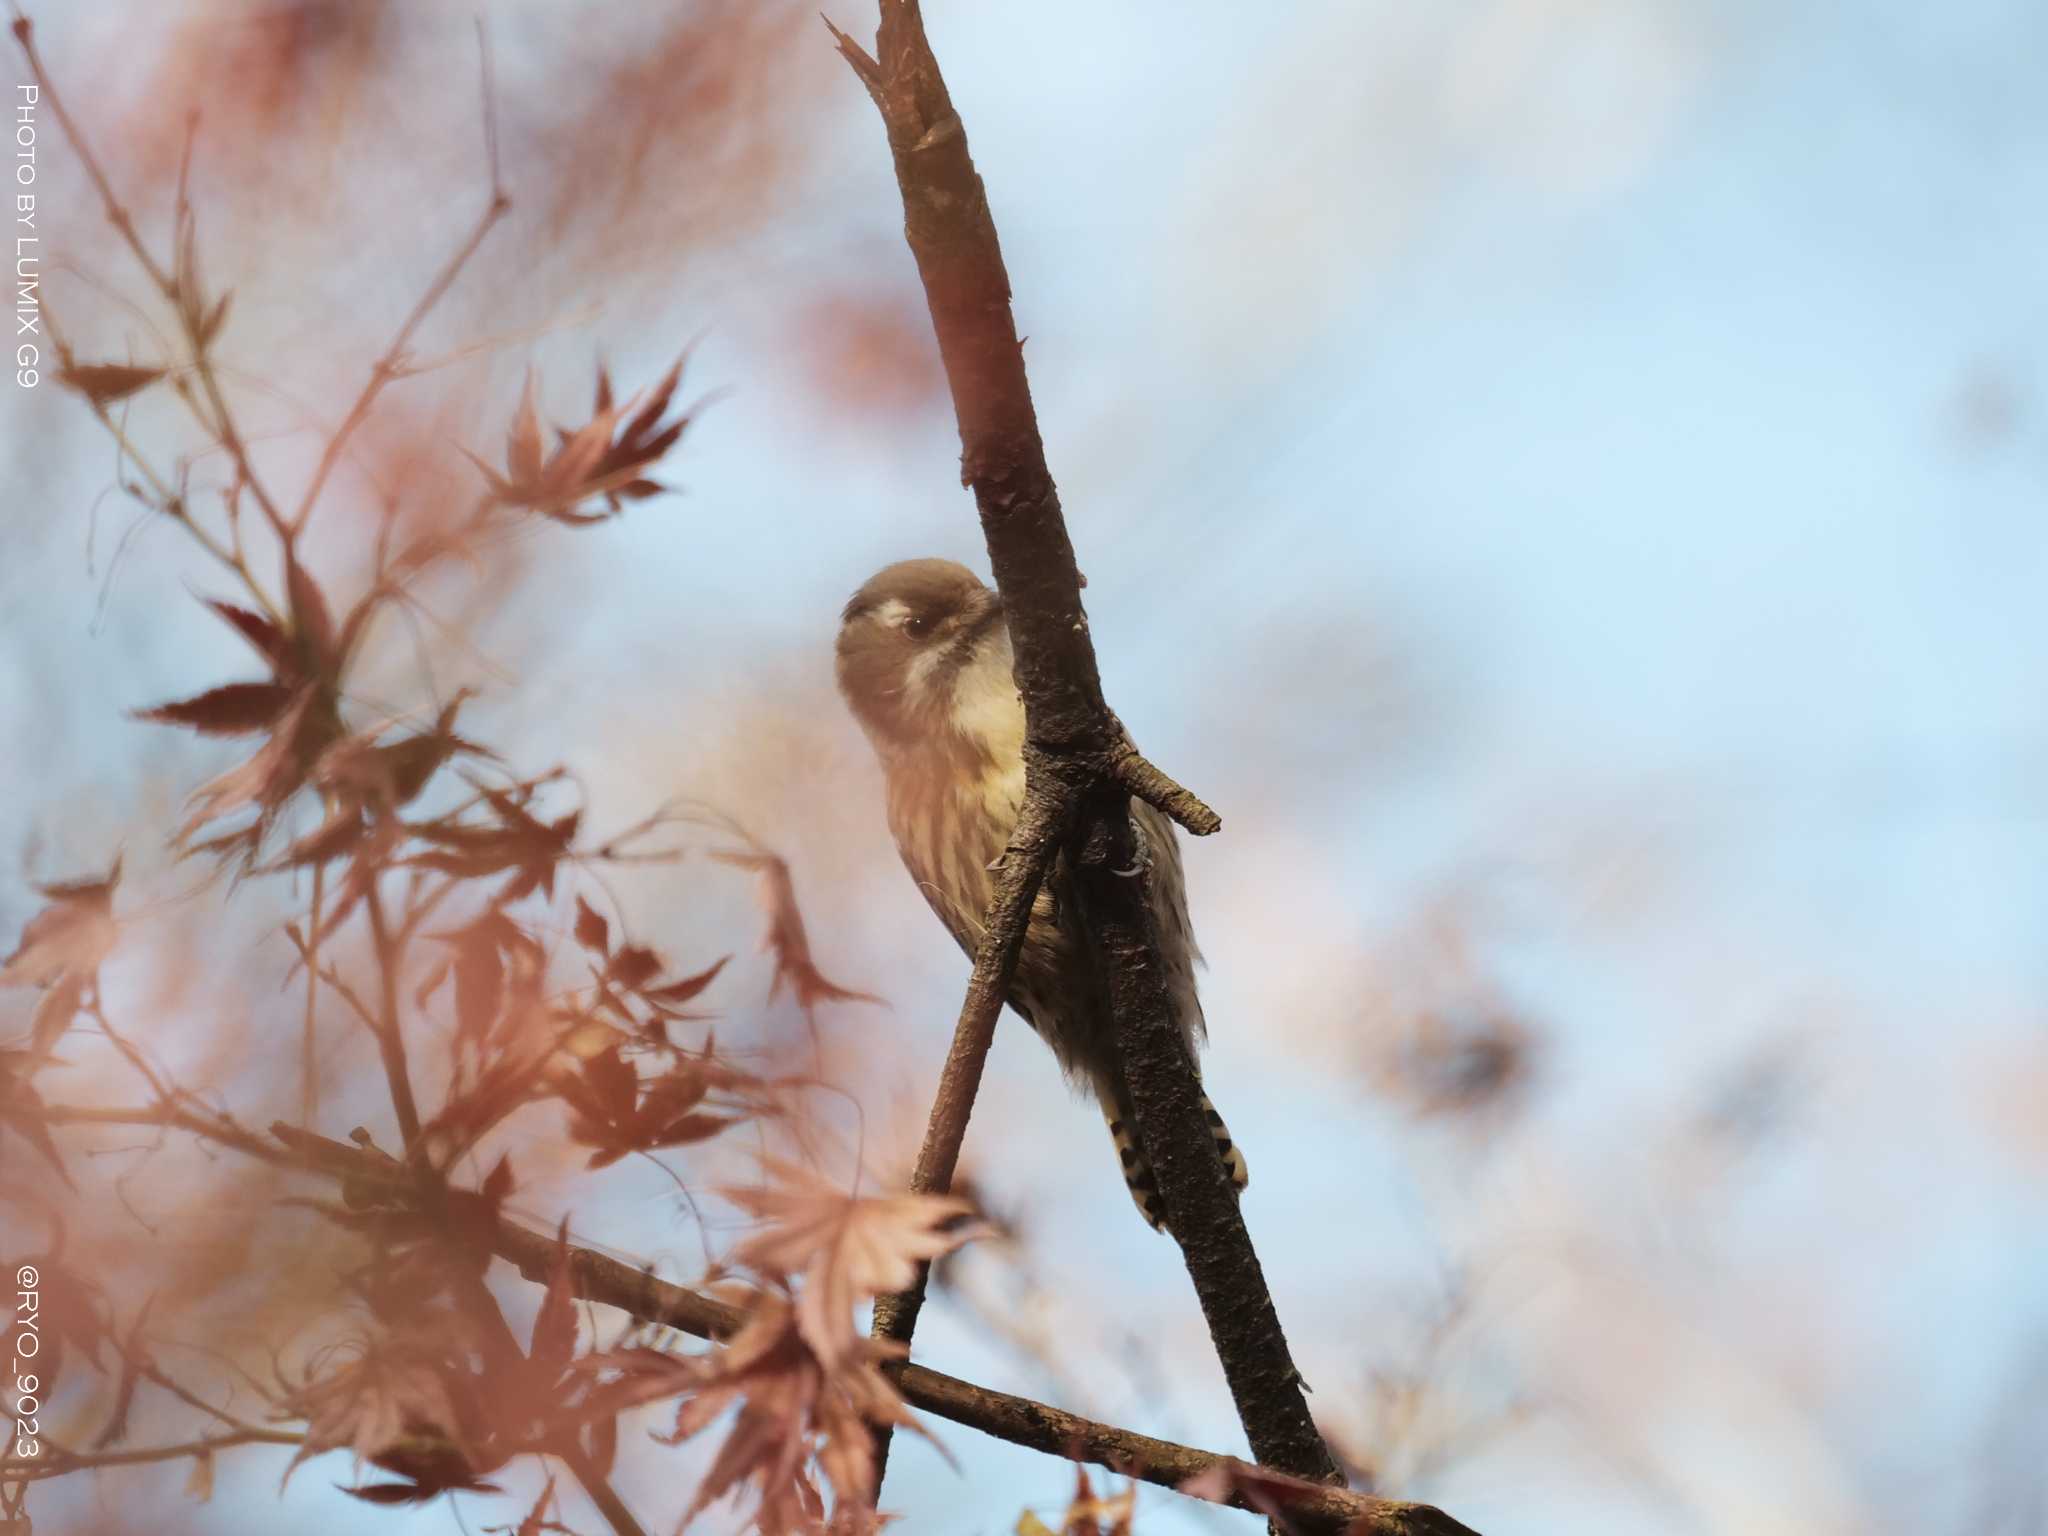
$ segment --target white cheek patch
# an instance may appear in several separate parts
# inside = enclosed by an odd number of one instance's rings
[[[932,674],[945,658],[937,649],[927,648],[914,655],[905,673],[904,692],[921,700],[929,690]]]
[[[992,810],[998,805],[1021,804],[1025,715],[1011,670],[1011,651],[1005,643],[986,647],[960,675],[955,684],[952,719],[953,727],[964,737],[981,747],[998,768],[980,787]]]

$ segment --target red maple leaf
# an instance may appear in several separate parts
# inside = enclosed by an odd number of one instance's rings
[[[733,1257],[770,1279],[802,1276],[796,1319],[810,1348],[825,1362],[836,1362],[859,1344],[853,1311],[858,1301],[912,1285],[919,1266],[982,1234],[984,1228],[963,1219],[972,1214],[971,1204],[957,1197],[909,1194],[880,1197],[855,1197],[808,1168],[764,1157],[765,1185],[723,1190],[729,1198],[766,1222],[766,1226],[740,1244]]]

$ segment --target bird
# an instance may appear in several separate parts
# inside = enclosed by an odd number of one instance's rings
[[[933,911],[969,957],[976,951],[1001,861],[1024,803],[1026,714],[1013,673],[1012,643],[1001,595],[956,561],[926,557],[889,564],[864,583],[843,608],[836,646],[836,684],[884,770],[887,822],[903,863]],[[1123,1080],[1106,986],[1079,930],[1071,867],[1057,853],[1036,896],[1006,1001],[1050,1047],[1073,1088],[1096,1099],[1107,1122],[1125,1182],[1142,1216],[1156,1230],[1164,1230],[1164,1211],[1155,1174],[1135,1133],[1134,1112]],[[1207,1032],[1193,973],[1202,959],[1189,922],[1180,854],[1173,824],[1149,803],[1130,802],[1139,865],[1147,884],[1176,1026],[1194,1067]],[[1248,1164],[1205,1094],[1204,1114],[1236,1190],[1248,1183]]]

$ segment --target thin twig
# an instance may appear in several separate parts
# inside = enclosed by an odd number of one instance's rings
[[[122,480],[122,488],[182,526],[201,548],[238,578],[256,606],[273,621],[282,624],[281,612],[249,567],[240,546],[238,525],[233,549],[223,545],[193,517],[188,502],[143,455],[120,422],[101,401],[83,393],[90,411],[112,438],[123,461],[133,464],[156,500],[152,504],[139,494],[140,488]],[[76,365],[76,356],[60,330],[47,297],[40,312],[62,370],[69,371]]]
[[[224,1425],[229,1431],[254,1435],[264,1433],[262,1427],[246,1421],[207,1401],[202,1397],[186,1388],[147,1359],[134,1362],[138,1374],[185,1403],[204,1412]]]
[[[304,528],[324,486],[349,438],[368,416],[383,387],[401,374],[403,361],[414,331],[450,288],[495,225],[506,215],[511,205],[502,182],[494,98],[494,70],[483,22],[479,15],[477,25],[484,134],[490,185],[489,201],[467,238],[440,270],[405,319],[386,350],[373,365],[370,376],[345,418],[330,438],[290,525],[294,533]]]
[[[311,898],[305,951],[306,985],[302,1027],[301,1099],[300,1112],[301,1123],[311,1129],[318,1117],[319,1089],[317,1063],[316,1012],[319,980],[318,951],[323,920],[324,864],[317,862],[313,865]]]
[[[356,990],[331,963],[319,971],[319,979],[340,996],[361,1023],[369,1030],[373,1037],[380,1031],[381,1025],[378,1014],[367,1005]]]
[[[919,1193],[949,1193],[997,1021],[1016,967],[1032,906],[1071,808],[1062,783],[1041,775],[1035,787],[1028,787],[1025,805],[1006,850],[949,1051],[941,1073],[926,1131],[912,1174],[910,1187]],[[876,1299],[872,1329],[875,1339],[907,1343],[913,1334],[929,1280],[929,1264],[920,1264],[911,1288]],[[886,1469],[890,1435],[887,1425],[876,1429],[878,1474]]]
[[[566,1446],[554,1452],[568,1467],[617,1536],[647,1536],[645,1528],[631,1512],[608,1478],[587,1453],[575,1446]]]
[[[0,1460],[0,1481],[35,1481],[87,1469],[156,1463],[210,1455],[219,1450],[252,1444],[301,1446],[305,1436],[296,1433],[250,1428],[174,1444],[98,1452],[73,1452],[57,1448],[53,1442],[44,1441],[55,1454],[32,1461]]]
[[[370,376],[349,411],[330,438],[290,524],[293,533],[303,530],[329,477],[350,437],[368,416],[384,386],[400,375],[400,364],[415,329],[442,298],[495,225],[510,208],[510,200],[494,184],[489,204],[461,246],[443,266],[402,324],[393,340],[373,365]]]
[[[409,1075],[398,1000],[398,980],[405,947],[403,943],[394,943],[386,919],[380,891],[374,878],[368,883],[364,903],[368,913],[377,960],[380,994],[378,1044],[404,1146],[410,1154],[419,1140],[421,1123]]]
[[[171,287],[169,276],[141,242],[130,218],[77,124],[64,105],[33,41],[33,25],[26,16],[17,15],[12,28],[45,101],[51,108],[66,138],[71,142],[102,201],[105,214],[125,240],[159,291],[168,292]]]
[[[202,414],[199,419],[229,453],[239,473],[281,539],[290,544],[285,522],[260,478],[255,473],[244,442],[222,396],[207,357],[207,338],[200,332],[204,314],[198,294],[181,292],[180,281],[196,284],[196,271],[167,270],[148,250],[81,128],[66,107],[34,43],[32,26],[26,17],[18,17],[12,27],[42,94],[100,196],[107,216],[156,288],[179,316],[181,326],[194,353],[194,368],[215,417],[209,422]],[[181,170],[178,250],[188,253],[192,248],[189,204],[182,203],[184,174]]]

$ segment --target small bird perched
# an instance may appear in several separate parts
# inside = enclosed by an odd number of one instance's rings
[[[1012,671],[1012,645],[1000,597],[960,564],[938,558],[890,564],[870,579],[845,606],[836,649],[838,686],[881,760],[886,780],[888,822],[903,861],[934,911],[970,957],[977,948],[998,867],[1023,806],[1025,713]],[[1073,1085],[1093,1092],[1103,1110],[1131,1193],[1146,1221],[1160,1230],[1163,1214],[1155,1178],[1139,1143],[1121,1072],[1105,983],[1087,957],[1076,921],[1070,869],[1056,856],[1035,900],[1007,1001],[1050,1046]],[[1206,1032],[1193,973],[1200,956],[1189,925],[1179,853],[1172,823],[1146,802],[1131,802],[1139,864],[1145,871],[1174,1013],[1192,1062]],[[1242,1190],[1248,1177],[1245,1161],[1206,1095],[1204,1110],[1232,1180]]]

